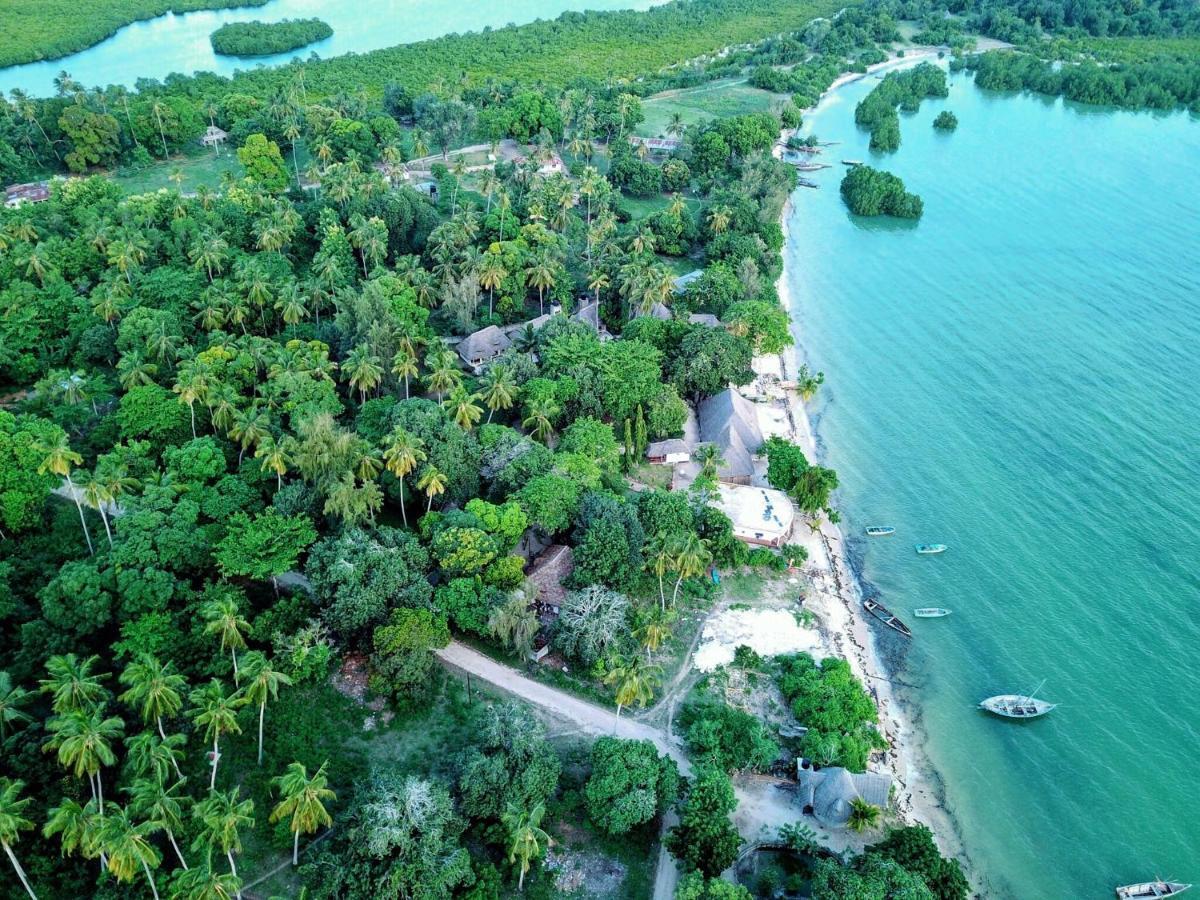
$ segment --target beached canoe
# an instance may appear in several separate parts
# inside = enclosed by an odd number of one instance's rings
[[[1191,888],[1192,884],[1158,881],[1122,886],[1115,889],[1116,896],[1122,900],[1152,900],[1158,898],[1175,896]]]
[[[942,544],[918,544],[915,548],[917,553],[923,555],[930,555],[943,553],[948,549],[946,545]]]
[[[949,615],[952,611],[944,608],[933,607],[931,608],[918,608],[913,611],[914,615],[919,618],[934,618],[943,617]]]
[[[998,695],[986,699],[980,702],[979,707],[991,713],[1005,718],[1016,719],[1032,719],[1044,715],[1055,708],[1057,704],[1052,703],[1025,695]]]
[[[865,530],[866,534],[873,537],[888,536],[895,534],[896,528],[892,526],[868,526]]]
[[[908,626],[883,605],[874,600],[864,599],[863,604],[864,608],[885,625],[906,637],[912,638],[912,633]]]

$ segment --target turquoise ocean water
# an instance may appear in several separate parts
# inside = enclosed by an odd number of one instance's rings
[[[824,151],[827,163],[857,157],[896,172],[925,199],[925,216],[917,225],[853,219],[836,192],[843,166],[812,175],[822,188],[797,191],[786,255],[804,356],[828,378],[813,410],[826,459],[840,473],[844,529],[853,536],[870,523],[896,525],[895,538],[851,541],[865,579],[917,633],[897,675],[920,720],[924,752],[940,775],[981,891],[988,898],[1111,898],[1113,885],[1161,876],[1200,882],[1200,125],[1193,117],[1084,108],[1041,97],[991,94],[956,75],[949,99],[924,103],[918,115],[902,116],[903,145],[896,154],[874,160],[853,121],[853,106],[876,82],[870,78],[837,91],[807,122],[822,139],[843,142]],[[1063,706],[1032,724],[999,721],[972,708],[983,696],[1031,690],[1045,678],[1040,695]],[[951,136],[933,132],[931,120],[943,107],[954,110],[962,124]],[[929,540],[951,545],[944,557],[916,557],[912,544]],[[953,616],[936,621],[911,618],[916,606],[948,606]]]

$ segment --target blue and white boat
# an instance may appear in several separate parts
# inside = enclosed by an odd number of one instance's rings
[[[944,544],[917,544],[915,549],[918,554],[925,555],[941,554],[949,548]]]
[[[895,534],[896,530],[894,526],[869,526],[864,530],[868,536],[874,537],[889,536]]]

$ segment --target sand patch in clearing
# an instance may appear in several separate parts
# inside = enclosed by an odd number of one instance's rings
[[[796,652],[809,652],[818,658],[823,655],[820,638],[816,629],[802,628],[789,610],[760,610],[730,609],[713,616],[704,627],[701,643],[694,657],[695,667],[705,673],[732,662],[737,647],[745,644],[761,656],[772,656]]]

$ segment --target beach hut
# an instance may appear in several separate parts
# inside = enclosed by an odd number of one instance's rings
[[[511,346],[511,341],[499,327],[492,325],[468,335],[456,347],[457,353],[466,365],[476,374],[480,374],[484,366]]]
[[[689,461],[690,453],[687,443],[681,439],[669,439],[649,444],[645,454],[647,461],[653,464],[673,465]]]
[[[698,410],[701,442],[715,444],[720,450],[725,464],[718,469],[718,479],[724,482],[749,485],[755,473],[754,457],[763,443],[763,438],[754,404],[731,387],[703,401]]]
[[[887,808],[893,780],[888,775],[876,773],[851,773],[840,767],[830,767],[818,770],[806,768],[798,761],[799,798],[803,813],[815,817],[818,822],[827,827],[844,827],[850,820],[853,800],[858,797],[881,809]]]
[[[214,125],[210,125],[199,139],[202,146],[207,147],[219,147],[227,141],[228,137],[228,133],[222,129]]]

